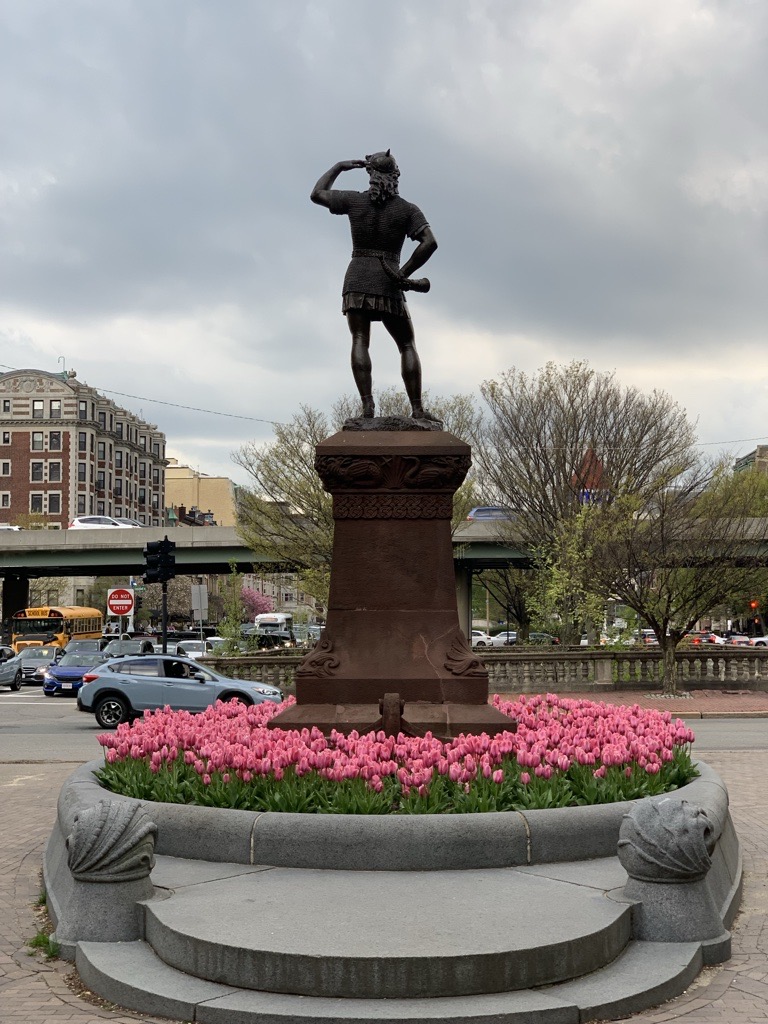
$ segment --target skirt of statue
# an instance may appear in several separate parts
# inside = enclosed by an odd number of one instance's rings
[[[384,314],[388,314],[405,317],[410,319],[410,315],[406,301],[403,295],[398,299],[387,296],[374,295],[357,292],[347,292],[343,294],[342,307],[342,312],[345,316],[350,310],[362,312],[371,320],[382,320]]]

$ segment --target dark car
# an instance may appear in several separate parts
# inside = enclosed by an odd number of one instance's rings
[[[48,666],[44,672],[43,683],[43,693],[49,697],[62,695],[75,696],[82,685],[83,675],[106,660],[102,651],[67,651],[59,662]]]
[[[110,641],[104,649],[104,653],[107,658],[113,658],[122,656],[150,654],[154,654],[154,645],[152,640],[148,639],[132,639],[128,640],[116,639]]]
[[[174,710],[200,712],[217,701],[237,701],[249,705],[269,701],[280,703],[284,696],[278,688],[256,681],[232,679],[201,666],[193,660],[169,655],[145,655],[115,659],[101,664],[86,672],[82,686],[77,696],[79,710],[94,713],[101,728],[113,728],[149,710],[168,706]]]
[[[79,652],[80,653],[97,653],[103,651],[110,641],[108,637],[103,636],[99,638],[87,639],[74,639],[69,641],[64,649],[65,653]]]

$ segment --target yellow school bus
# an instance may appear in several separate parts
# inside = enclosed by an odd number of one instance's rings
[[[63,648],[72,639],[101,638],[103,628],[103,614],[98,609],[75,606],[46,606],[20,609],[11,618],[12,646],[17,653],[26,647],[49,645],[57,645]]]

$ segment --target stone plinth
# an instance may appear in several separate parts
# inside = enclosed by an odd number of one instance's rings
[[[368,729],[381,727],[380,703],[386,693],[396,693],[404,703],[403,723],[417,733],[430,729],[438,735],[457,735],[459,731],[499,731],[510,728],[510,721],[488,706],[488,673],[459,627],[451,539],[452,497],[471,465],[470,446],[445,431],[371,431],[340,431],[317,446],[315,466],[327,491],[332,494],[335,531],[327,624],[321,640],[296,669],[296,706],[273,719],[273,727],[302,727],[313,723],[324,729]],[[463,728],[461,707],[473,708]]]

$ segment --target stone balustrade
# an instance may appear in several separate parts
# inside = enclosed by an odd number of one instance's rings
[[[488,670],[490,692],[524,693],[580,691],[593,692],[628,689],[661,689],[662,660],[659,648],[563,649],[526,647],[518,649],[477,649]],[[703,648],[682,648],[677,651],[678,690],[709,688],[730,688],[768,690],[768,648],[712,647]],[[203,662],[215,671],[234,678],[257,680],[292,693],[295,670],[305,652],[285,652],[277,654],[259,654],[226,658],[206,658]]]

